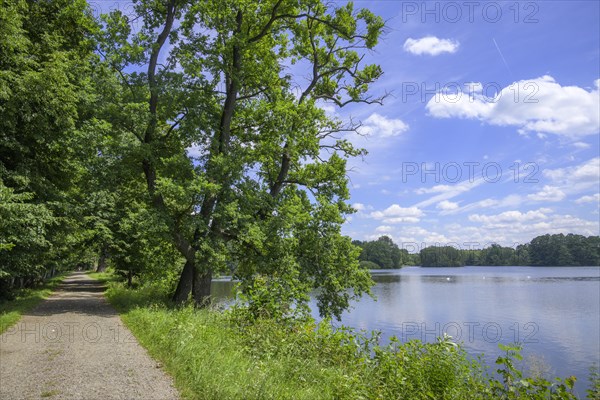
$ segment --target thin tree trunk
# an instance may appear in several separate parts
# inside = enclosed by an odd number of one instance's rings
[[[106,246],[103,246],[100,253],[98,264],[96,271],[97,272],[103,272],[106,270],[107,266],[108,255],[108,251]]]

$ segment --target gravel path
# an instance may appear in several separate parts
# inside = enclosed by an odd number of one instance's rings
[[[150,357],[120,320],[119,316],[102,295],[103,289],[100,283],[81,272],[76,272],[63,281],[55,293],[22,318],[19,322],[0,336],[0,399],[99,399],[155,400],[178,399],[179,395],[172,385],[172,380],[160,369],[160,365]]]

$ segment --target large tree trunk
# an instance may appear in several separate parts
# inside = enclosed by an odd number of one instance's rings
[[[177,303],[183,303],[189,299],[191,293],[196,306],[203,307],[210,305],[210,300],[212,276],[212,270],[201,271],[198,265],[194,265],[192,261],[187,261],[184,266],[175,292],[172,300]]]
[[[186,261],[182,272],[175,292],[173,296],[173,301],[176,303],[183,303],[188,300],[189,296],[192,291],[194,274],[194,266],[193,262]]]
[[[212,272],[209,268],[207,271],[200,271],[197,265],[194,269],[194,275],[193,296],[195,303],[198,307],[205,307],[210,305],[210,301],[212,276]]]

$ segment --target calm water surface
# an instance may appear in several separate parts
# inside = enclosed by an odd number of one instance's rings
[[[368,331],[380,330],[384,339],[395,336],[403,340],[418,339],[431,342],[445,332],[463,344],[471,355],[484,353],[486,362],[491,366],[499,354],[498,343],[507,344],[517,342],[524,344],[523,355],[527,363],[524,368],[564,377],[574,375],[578,377],[577,392],[583,398],[591,364],[600,364],[600,267],[488,267],[432,268],[406,267],[400,270],[375,270],[372,275],[377,285],[372,289],[377,300],[366,297],[353,304],[353,308],[342,316],[341,324]],[[221,281],[213,284],[215,297],[225,297],[230,293],[231,282]]]

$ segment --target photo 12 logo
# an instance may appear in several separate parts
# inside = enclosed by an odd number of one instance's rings
[[[528,344],[529,343],[538,343],[536,336],[539,331],[539,326],[534,322],[529,322],[523,323],[515,322],[510,325],[502,327],[498,322],[459,322],[451,321],[443,324],[439,322],[432,323],[420,322],[403,322],[401,326],[401,340],[406,341],[417,339],[423,342],[434,341],[441,337],[447,336],[451,337],[453,342],[460,343],[460,342],[467,343],[481,342],[494,343],[504,342]]]
[[[518,1],[510,2],[480,1],[465,1],[461,2],[451,1],[413,1],[411,2],[402,2],[401,14],[403,23],[414,21],[419,21],[423,23],[433,22],[438,23],[455,23],[464,22],[473,23],[481,21],[488,23],[497,23],[504,20],[516,23],[534,24],[539,22],[538,16],[540,7],[538,2],[534,1],[528,1],[522,2]]]
[[[454,162],[443,163],[437,162],[432,163],[422,162],[403,162],[401,165],[401,175],[402,183],[406,183],[411,179],[420,179],[420,183],[457,183],[468,180],[468,182],[472,183],[479,179],[483,179],[486,183],[494,183],[501,180],[505,174],[509,174],[514,183],[538,183],[537,175],[539,171],[539,166],[533,162],[515,162],[503,169],[499,163],[495,162],[488,162],[484,163],[467,161],[462,163]]]
[[[91,322],[83,324],[76,322],[69,322],[29,323],[22,322],[9,327],[2,336],[2,343],[6,342],[9,336],[18,335],[22,343],[31,342],[37,343],[44,342],[52,343],[65,342],[72,343],[80,338],[85,342],[92,343],[96,343],[102,340],[118,343],[135,343],[135,339],[131,333],[121,325],[107,326],[103,326],[96,322]]]
[[[445,103],[454,104],[462,102],[490,104],[499,102],[503,99],[509,102],[527,104],[535,104],[539,102],[538,95],[540,88],[538,83],[534,81],[526,81],[514,82],[505,87],[496,82],[470,82],[462,83],[461,82],[402,82],[401,87],[401,98],[403,103],[413,102],[432,103]]]

